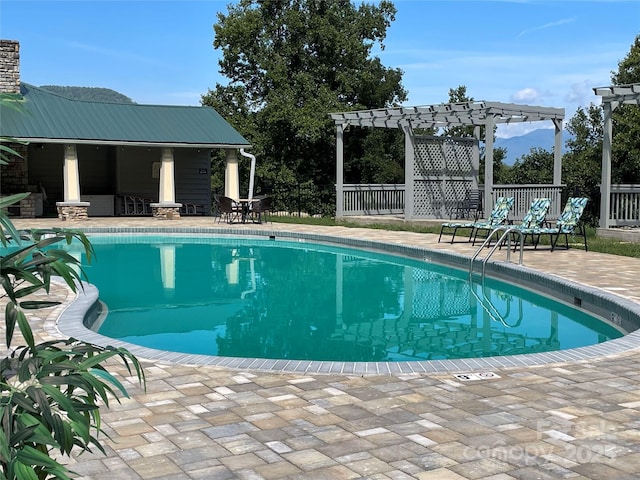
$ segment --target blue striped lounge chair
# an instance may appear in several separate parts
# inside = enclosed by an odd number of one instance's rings
[[[493,209],[486,221],[478,222],[447,222],[442,224],[438,242],[440,242],[445,229],[450,230],[452,235],[450,243],[453,243],[458,229],[462,228],[471,229],[468,242],[473,236],[474,240],[478,229],[488,229],[492,230],[498,226],[506,222],[509,212],[513,206],[514,202],[514,197],[499,197],[496,201]]]
[[[563,211],[557,220],[555,227],[532,229],[526,232],[535,238],[535,246],[537,247],[538,242],[541,235],[550,235],[551,251],[555,249],[560,236],[564,234],[565,242],[565,249],[569,248],[568,235],[574,236],[577,235],[582,236],[584,243],[585,251],[588,251],[586,232],[584,226],[580,221],[589,198],[583,197],[572,197],[567,200]]]

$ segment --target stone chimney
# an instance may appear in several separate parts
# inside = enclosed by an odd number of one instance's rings
[[[20,94],[20,89],[19,48],[19,42],[12,40],[0,40],[0,93],[5,93]]]

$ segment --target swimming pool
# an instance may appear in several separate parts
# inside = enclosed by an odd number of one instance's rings
[[[86,328],[82,322],[95,308],[99,292],[92,284],[85,284],[83,292],[63,307],[57,321],[57,329],[64,335],[100,345],[113,345],[127,348],[140,358],[194,365],[209,365],[244,370],[325,374],[330,373],[362,375],[367,374],[390,374],[468,371],[507,367],[529,366],[580,360],[592,361],[603,356],[628,352],[640,344],[640,306],[634,302],[601,289],[587,286],[536,270],[504,262],[488,262],[487,275],[523,286],[577,306],[606,319],[623,330],[631,333],[617,339],[589,346],[553,352],[448,360],[377,362],[359,362],[321,361],[230,357],[180,353],[144,347],[103,336]],[[82,228],[95,241],[102,236],[136,236],[143,242],[146,235],[177,235],[195,237],[210,237],[231,236],[245,238],[251,237],[281,241],[310,242],[372,250],[454,267],[466,271],[469,267],[469,257],[448,249],[430,248],[428,240],[425,247],[416,246],[415,240],[422,237],[409,235],[408,243],[404,241],[405,235],[391,235],[395,240],[374,240],[388,235],[351,235],[350,231],[337,233],[331,228],[279,229],[257,228],[241,229],[230,227],[146,227],[142,226],[122,227],[95,226]]]
[[[483,285],[467,283],[467,272],[414,258],[418,252],[405,251],[403,257],[304,241],[247,238],[118,236],[108,238],[92,237],[98,260],[86,269],[92,282],[100,288],[100,296],[109,309],[109,316],[92,316],[99,334],[151,349],[209,357],[260,358],[280,361],[367,362],[413,362],[508,355],[528,355],[596,344],[621,336],[625,329],[613,322],[598,321],[581,308],[571,308],[564,302],[553,302],[546,296],[490,279]],[[126,278],[133,264],[140,265],[135,278]]]

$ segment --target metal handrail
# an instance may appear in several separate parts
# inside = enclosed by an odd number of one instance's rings
[[[472,257],[469,270],[469,282],[471,286],[471,290],[474,296],[493,321],[498,321],[506,327],[512,327],[506,321],[487,297],[485,293],[485,274],[486,264],[497,248],[501,246],[506,236],[507,244],[507,261],[510,261],[511,245],[511,233],[516,232],[520,235],[520,245],[519,266],[523,261],[523,252],[524,236],[522,231],[516,227],[509,227],[499,226],[490,232],[488,236]],[[496,233],[504,230],[504,232],[487,255],[482,261],[482,266],[481,285],[483,299],[478,296],[473,288],[473,269],[475,261],[484,247],[488,244]],[[493,313],[489,308],[493,309]]]
[[[485,258],[482,261],[483,264],[482,277],[484,277],[486,264],[497,248],[501,246],[503,241],[507,236],[507,261],[510,262],[511,246],[511,233],[516,232],[520,235],[520,252],[518,265],[522,265],[523,259],[523,254],[524,234],[519,228],[511,226],[506,227],[504,226],[499,226],[493,229],[482,244],[477,250],[471,259],[469,275],[472,275],[475,261],[484,247],[491,241],[495,233],[502,231],[504,232]]]

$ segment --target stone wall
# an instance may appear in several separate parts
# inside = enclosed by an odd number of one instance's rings
[[[164,207],[152,206],[152,213],[154,218],[162,220],[176,220],[180,219],[180,207]]]
[[[13,143],[7,145],[19,154],[19,156],[12,156],[9,162],[1,167],[0,184],[0,192],[4,197],[12,194],[28,192],[35,192],[35,187],[28,185],[27,152],[27,146],[22,144],[17,144]],[[35,200],[34,196],[31,195],[17,204],[11,206],[7,209],[10,215],[22,218],[34,218],[36,213]]]
[[[88,206],[80,205],[62,205],[60,201],[57,205],[58,217],[59,219],[64,221],[69,220],[88,220]]]
[[[8,155],[11,158],[7,165],[2,165],[2,174],[0,177],[0,192],[4,195],[29,191],[28,186],[27,150],[27,146],[23,144],[11,143],[5,145],[17,152],[20,156]]]
[[[0,93],[11,93],[13,94],[20,93],[19,42],[11,40],[0,40]]]

